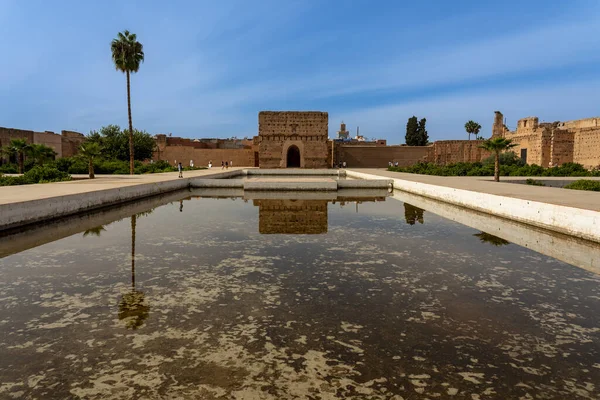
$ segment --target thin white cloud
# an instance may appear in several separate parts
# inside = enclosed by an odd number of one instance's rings
[[[330,114],[330,136],[334,136],[340,121],[344,120],[353,131],[358,124],[367,137],[383,137],[396,144],[403,143],[407,119],[413,115],[427,118],[427,124],[430,140],[467,139],[463,124],[471,118],[482,125],[482,136],[490,137],[495,110],[501,111],[507,119],[507,126],[514,128],[518,119],[536,115],[541,121],[571,120],[592,117],[600,115],[595,98],[600,86],[600,80],[550,86],[542,86],[523,88],[514,87],[500,89],[472,91],[433,98],[365,109],[348,109]]]

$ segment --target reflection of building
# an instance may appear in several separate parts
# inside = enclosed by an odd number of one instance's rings
[[[280,200],[262,199],[253,201],[254,205],[259,207],[259,233],[264,234],[318,234],[327,233],[328,225],[328,221],[327,200]]]

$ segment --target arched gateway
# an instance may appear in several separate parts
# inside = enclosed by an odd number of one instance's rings
[[[329,168],[328,158],[331,153],[328,143],[328,114],[324,112],[298,111],[260,111],[259,116],[259,135],[255,138],[254,143],[258,143],[259,149],[259,168]]]
[[[287,168],[300,168],[301,164],[300,151],[298,147],[294,145],[293,145],[291,146],[290,146],[287,152]]]

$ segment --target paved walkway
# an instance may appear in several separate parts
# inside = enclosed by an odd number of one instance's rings
[[[73,175],[74,180],[66,182],[13,186],[6,186],[0,187],[0,204],[7,204],[54,197],[75,194],[98,191],[109,189],[132,186],[149,183],[168,181],[178,179],[178,172],[136,175],[96,175],[96,179],[82,179],[88,175]],[[184,178],[205,177],[226,172],[244,169],[238,167],[225,170],[218,168],[183,172]]]
[[[524,180],[528,178],[514,177],[502,177],[500,182],[494,182],[492,177],[446,177],[403,173],[387,171],[387,169],[357,169],[349,168],[349,170],[392,178],[441,186],[521,199],[596,211],[600,211],[600,192],[584,191],[510,183],[503,183],[502,179],[513,180]],[[543,177],[535,179],[551,180],[589,179],[585,178]],[[589,178],[596,180],[600,178]]]

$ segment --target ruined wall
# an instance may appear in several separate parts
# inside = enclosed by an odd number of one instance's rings
[[[600,117],[562,122],[558,121],[551,123],[539,123],[537,116],[519,119],[516,131],[504,131],[503,136],[511,140],[517,145],[513,150],[517,155],[521,155],[521,150],[527,149],[527,163],[540,165],[544,167],[558,166],[568,162],[580,163],[587,168],[594,168],[600,166]],[[497,112],[496,117],[502,117],[501,113]],[[495,126],[492,133],[496,132]]]
[[[58,158],[63,157],[62,152],[62,139],[61,135],[50,132],[34,132],[33,138],[33,142],[37,144],[43,144],[53,149],[57,154],[55,157]]]
[[[348,168],[383,168],[388,166],[388,162],[398,162],[399,166],[409,166],[422,161],[426,161],[429,148],[429,146],[376,146],[370,145],[366,146],[354,145],[346,145],[336,143],[334,152],[335,156],[335,163],[346,161]]]
[[[597,128],[585,128],[573,133],[574,138],[573,141],[573,162],[579,163],[583,165],[587,168],[595,168],[600,166],[600,126]]]
[[[300,152],[300,168],[328,168],[328,135],[328,114],[324,112],[285,112],[263,111],[259,113],[258,142],[260,162],[260,168],[285,168],[287,164],[287,154],[291,146],[296,146]]]
[[[543,167],[548,167],[557,166],[565,163],[574,161],[574,133],[564,130],[556,129],[552,129],[550,135],[550,145],[548,146],[544,135],[542,139],[542,149],[544,154],[546,148],[549,148],[549,156],[543,155],[542,163],[548,157],[549,161],[547,165],[542,164]]]
[[[479,162],[490,156],[491,153],[479,147],[481,145],[481,141],[475,140],[448,140],[444,141],[436,141],[428,148],[427,161],[441,165],[446,165],[461,162]]]
[[[220,167],[222,161],[233,162],[234,167],[251,167],[255,166],[255,157],[253,149],[202,149],[185,146],[167,146],[161,151],[155,151],[152,158],[154,161],[163,160],[168,161],[171,165],[175,165],[180,162],[185,166],[189,166],[190,160],[193,160],[195,166],[207,166],[210,160],[214,167]]]
[[[26,139],[29,144],[43,144],[52,147],[57,154],[56,158],[65,157],[70,157],[77,154],[80,145],[85,140],[85,136],[81,133],[63,130],[60,135],[49,131],[43,132],[33,132],[35,131],[0,127],[0,146],[5,146],[9,144],[11,139]]]
[[[62,153],[62,157],[71,157],[79,153],[79,148],[85,140],[85,136],[81,133],[72,131],[63,130],[61,131]]]

